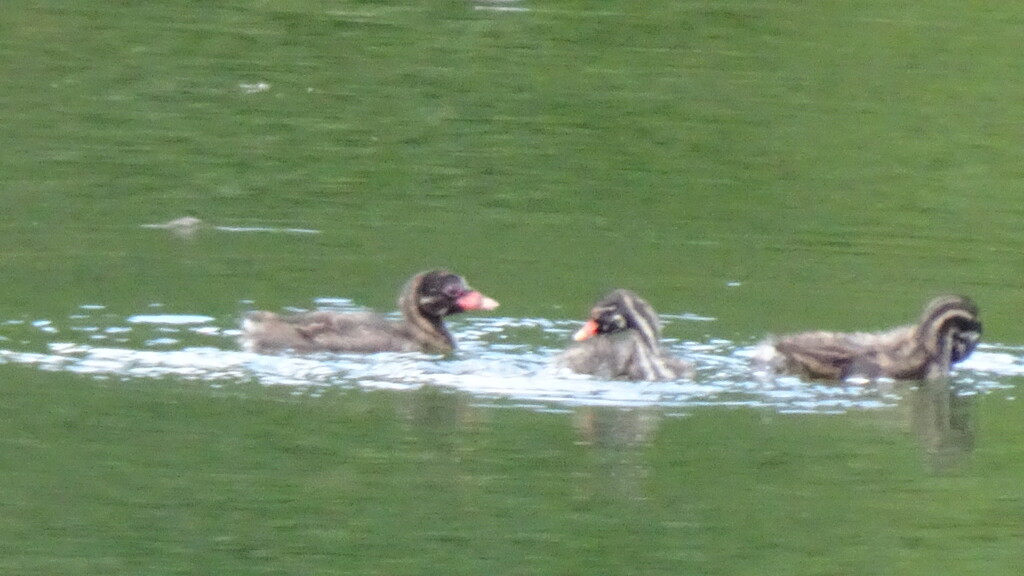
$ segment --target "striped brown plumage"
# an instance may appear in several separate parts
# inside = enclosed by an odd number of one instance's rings
[[[840,380],[856,377],[875,379],[884,377],[901,380],[924,380],[942,377],[948,374],[952,365],[965,359],[978,344],[982,331],[978,308],[972,300],[963,296],[948,295],[936,298],[927,304],[917,324],[900,327],[877,333],[850,333],[817,331],[770,338],[755,354],[755,361],[770,370],[811,379]]]
[[[401,352],[419,351],[443,354],[452,353],[456,342],[444,324],[443,317],[469,310],[488,310],[498,307],[497,302],[468,287],[462,277],[443,270],[433,270],[416,275],[407,282],[399,297],[399,306],[403,319],[395,322],[374,313],[342,313],[330,311],[316,311],[287,316],[264,311],[250,312],[243,321],[240,342],[246,350],[262,353],[289,351],[298,353],[329,352],[371,353],[388,351]]]
[[[568,349],[559,357],[558,364],[578,373],[589,374],[608,379],[645,380],[672,380],[692,376],[693,368],[691,364],[666,352],[660,344],[661,330],[657,313],[648,303],[632,291],[620,289],[610,293],[595,304],[585,325],[576,334],[575,339],[580,341]]]

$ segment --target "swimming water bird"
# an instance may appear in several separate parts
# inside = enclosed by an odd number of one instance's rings
[[[619,289],[608,294],[596,303],[583,327],[575,333],[574,338],[578,343],[568,349],[558,358],[557,363],[578,373],[589,374],[608,379],[647,380],[673,380],[694,375],[692,364],[670,355],[660,346],[661,332],[657,313],[648,303],[632,291]]]
[[[243,321],[240,342],[246,350],[261,353],[269,353],[289,350],[298,353],[327,352],[350,352],[359,353],[419,351],[444,354],[452,353],[456,342],[442,321],[447,316],[471,310],[491,310],[498,307],[498,302],[469,287],[461,277],[443,269],[419,273],[409,280],[401,292],[398,303],[403,319],[395,322],[373,313],[342,313],[330,311],[316,311],[289,316],[282,316],[271,312],[257,311],[249,313]]]
[[[901,380],[929,380],[947,376],[952,365],[967,358],[978,344],[982,331],[978,308],[972,300],[962,296],[949,295],[936,298],[927,304],[917,324],[899,327],[876,333],[848,333],[817,331],[769,338],[754,354],[755,364],[772,372],[789,374],[811,379],[832,380],[845,380],[852,377],[875,379],[884,377]]]

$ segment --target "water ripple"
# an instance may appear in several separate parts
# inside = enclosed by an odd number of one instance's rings
[[[2,341],[12,349],[0,349],[0,363],[32,365],[47,371],[63,371],[99,378],[130,379],[176,378],[204,382],[217,387],[243,382],[256,382],[267,386],[326,387],[402,390],[436,386],[467,392],[487,402],[510,402],[545,410],[583,405],[630,407],[746,406],[769,407],[782,412],[833,413],[893,406],[897,401],[891,385],[812,384],[788,377],[767,378],[749,370],[752,346],[721,339],[702,341],[667,341],[670,350],[698,365],[696,379],[671,382],[643,383],[601,380],[556,369],[551,362],[569,340],[579,321],[538,318],[461,318],[451,324],[461,349],[453,359],[419,354],[384,353],[369,355],[325,354],[308,356],[260,355],[237,350],[234,320],[194,314],[136,314],[124,318],[108,313],[102,306],[90,305],[63,320],[0,321],[7,329]],[[958,370],[954,378],[968,394],[1009,386],[1002,379],[1024,375],[1024,347],[982,345]],[[705,318],[687,319],[680,317],[669,322],[708,322]],[[349,307],[349,301],[337,301],[333,304]]]

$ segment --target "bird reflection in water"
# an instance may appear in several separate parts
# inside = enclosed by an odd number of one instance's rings
[[[911,427],[919,438],[932,469],[937,472],[948,470],[962,463],[975,447],[975,429],[973,419],[975,395],[963,393],[945,377],[923,382],[908,392],[910,407]]]
[[[590,481],[578,483],[582,498],[613,496],[627,500],[640,500],[645,498],[643,487],[651,472],[645,453],[647,448],[653,440],[662,416],[658,410],[640,408],[630,409],[607,407],[584,406],[576,408],[573,414],[573,423],[579,437],[579,445],[586,447],[594,459],[594,468],[580,473]]]

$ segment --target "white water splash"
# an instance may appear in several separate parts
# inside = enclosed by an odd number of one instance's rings
[[[806,383],[794,378],[766,378],[750,370],[751,347],[724,340],[666,342],[672,352],[693,361],[698,368],[696,379],[665,382],[607,381],[554,369],[552,359],[566,346],[579,321],[536,318],[461,317],[450,324],[461,348],[453,359],[421,354],[382,353],[369,355],[325,354],[308,356],[262,355],[238,351],[234,320],[195,314],[140,314],[119,318],[98,307],[81,307],[66,320],[3,321],[11,333],[3,340],[9,349],[0,349],[0,363],[25,364],[52,371],[64,371],[99,378],[128,379],[174,378],[205,382],[217,387],[250,381],[270,386],[405,390],[436,386],[462,391],[488,401],[503,401],[544,409],[585,405],[631,407],[747,406],[771,408],[781,412],[831,413],[891,406],[897,401],[889,386],[848,383],[840,385]],[[1024,348],[983,344],[958,370],[954,378],[961,388],[972,393],[1010,386],[1002,379],[1024,375]],[[706,318],[683,316],[667,317],[674,328],[707,322]],[[318,303],[351,308],[352,302],[342,299],[320,299]]]

